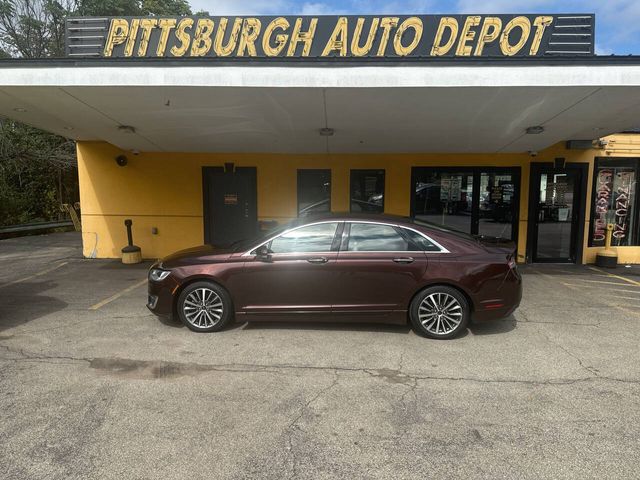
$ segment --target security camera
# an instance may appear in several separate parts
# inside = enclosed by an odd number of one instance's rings
[[[127,157],[124,155],[120,155],[116,157],[115,160],[118,166],[123,167],[127,165],[128,161]]]
[[[529,156],[533,157],[537,157],[538,153],[537,151],[528,151]]]

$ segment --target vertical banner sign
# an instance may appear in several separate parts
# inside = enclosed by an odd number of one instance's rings
[[[633,218],[632,212],[634,205],[636,174],[635,169],[621,168],[602,168],[597,172],[592,241],[592,246],[604,246],[606,237],[606,226],[610,223],[614,225],[612,245],[617,246],[625,246],[633,243],[631,237]]]
[[[66,23],[67,56],[76,57],[137,58],[198,58],[249,59],[254,58],[305,59],[334,59],[339,60],[456,57],[531,57],[594,54],[595,17],[589,14],[528,15],[465,15],[437,16],[433,15],[359,16],[162,17],[70,18]]]
[[[596,183],[596,195],[594,209],[594,222],[592,242],[593,246],[604,246],[606,237],[606,229],[608,221],[608,214],[611,201],[613,185],[613,170],[606,168],[598,171]]]

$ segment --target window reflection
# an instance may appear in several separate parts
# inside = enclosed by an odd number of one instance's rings
[[[385,170],[351,170],[350,184],[351,208],[352,212],[384,213],[384,194],[385,174]]]
[[[348,251],[405,251],[409,250],[409,244],[392,226],[371,224],[366,224],[352,223],[349,238]]]
[[[311,215],[317,213],[330,212],[331,208],[331,170],[298,170],[298,216]]]
[[[451,228],[470,234],[472,223],[473,179],[473,172],[437,172],[433,171],[422,176],[415,186],[415,218]]]
[[[272,240],[270,247],[271,253],[295,253],[318,252],[330,252],[338,224],[339,223],[326,223],[307,226],[286,233]]]
[[[508,238],[512,237],[512,231],[514,219],[515,185],[513,175],[509,174],[491,173],[481,173],[480,182],[479,227],[478,234],[486,236]]]

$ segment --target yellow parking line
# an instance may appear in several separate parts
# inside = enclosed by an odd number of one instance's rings
[[[614,282],[604,281],[592,280],[580,279],[578,280],[590,283],[594,283],[611,285],[630,286],[626,283],[620,282]]]
[[[632,293],[636,293],[640,295],[640,291],[640,290],[630,290],[622,289],[610,288],[605,290],[607,291],[605,292],[613,292]],[[584,285],[572,283],[564,283],[563,281],[563,285],[567,286],[585,288],[597,289],[601,289],[602,288],[598,286]],[[626,286],[626,284],[617,284],[617,283],[614,285],[619,285]],[[638,297],[640,300],[640,296]]]
[[[63,262],[50,268],[41,271],[37,273],[17,280],[4,284],[0,285],[0,288],[8,287],[9,286],[20,283],[42,276],[55,270],[69,263],[67,262]]]
[[[127,293],[147,283],[147,279],[145,279],[125,289],[120,291],[113,295],[89,307],[89,310],[97,310],[106,305],[116,300]]]
[[[639,286],[640,286],[640,282],[633,280],[627,278],[622,276],[613,274],[599,269],[595,267],[588,267],[592,270],[601,273],[605,274],[609,277],[619,279],[634,285]]]

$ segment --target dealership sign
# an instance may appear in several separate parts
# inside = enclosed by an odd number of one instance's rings
[[[243,17],[177,17],[69,18],[66,25],[67,55],[75,57],[138,58],[168,57],[173,58],[191,58],[196,57],[238,59],[262,58],[354,59],[361,58],[374,59],[454,57],[533,57],[567,55],[594,55],[594,16],[582,14],[552,15],[357,16]]]

